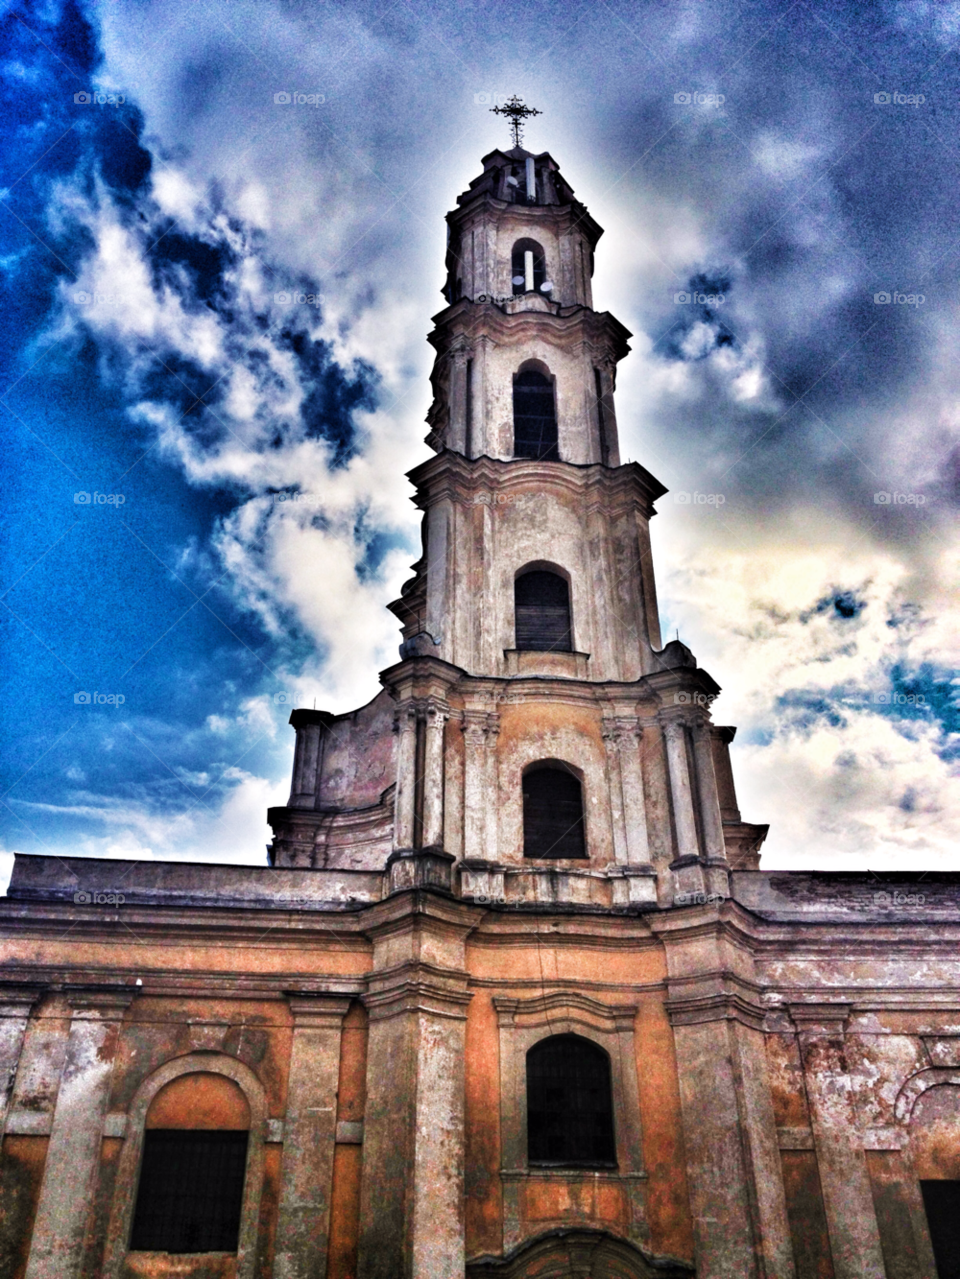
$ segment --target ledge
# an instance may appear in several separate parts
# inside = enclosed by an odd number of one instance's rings
[[[576,651],[546,651],[506,649],[504,652],[507,674],[511,676],[539,676],[567,678],[584,680],[588,678],[588,665],[590,654]]]

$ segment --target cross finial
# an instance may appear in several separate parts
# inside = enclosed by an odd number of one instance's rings
[[[494,113],[509,117],[513,135],[514,146],[519,147],[522,139],[523,123],[525,119],[543,113],[539,110],[526,105],[515,94],[502,106],[496,106],[490,109]]]

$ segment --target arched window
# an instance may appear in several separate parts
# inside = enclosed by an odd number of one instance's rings
[[[542,1166],[616,1167],[610,1063],[607,1053],[591,1041],[573,1034],[563,1034],[540,1041],[527,1052],[527,1082],[528,1164]]]
[[[586,858],[582,790],[578,778],[569,770],[557,764],[544,763],[531,766],[522,777],[524,858]]]
[[[514,435],[514,457],[540,460],[559,461],[558,436],[553,385],[551,379],[537,370],[527,369],[514,376],[513,391]]]
[[[521,573],[515,580],[515,649],[529,651],[573,651],[568,581],[556,573],[546,570],[537,569]]]
[[[250,1126],[250,1109],[238,1084],[218,1074],[197,1072],[176,1078],[155,1095],[146,1116],[143,1149],[130,1243],[130,1251],[179,1253],[236,1252],[238,1248]]]
[[[544,251],[538,243],[531,239],[521,239],[513,246],[511,258],[511,275],[512,291],[515,296],[530,291],[540,292],[547,278]]]

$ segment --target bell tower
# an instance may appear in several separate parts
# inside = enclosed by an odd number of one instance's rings
[[[649,525],[665,487],[641,465],[620,463],[615,397],[617,364],[628,354],[630,334],[614,316],[593,307],[593,260],[602,231],[548,154],[523,149],[519,126],[532,110],[515,101],[498,111],[512,119],[515,146],[492,151],[449,215],[444,300],[428,339],[435,349],[428,440],[436,455],[409,473],[422,514],[422,553],[392,610],[402,623],[401,662],[380,673],[384,693],[349,716],[297,709],[294,784],[287,808],[272,810],[274,864],[385,872],[387,893],[419,884],[440,886],[466,898],[520,905],[579,903],[615,911],[662,908],[729,891],[729,870],[755,868],[766,828],[740,820],[727,748],[735,730],[711,724],[710,707],[720,688],[681,642],[661,643]]]
[[[422,556],[392,609],[403,624],[402,663],[381,675],[398,706],[398,772],[394,852],[434,846],[460,863],[462,891],[505,900],[540,900],[564,863],[563,891],[599,905],[670,904],[676,894],[728,894],[730,862],[753,865],[765,830],[739,821],[726,749],[734,731],[712,726],[708,707],[720,689],[681,642],[661,643],[649,530],[655,501],[667,491],[642,465],[620,465],[615,403],[616,365],[628,352],[629,332],[611,314],[593,309],[591,276],[601,229],[548,155],[515,147],[485,155],[482,170],[449,214],[444,307],[429,338],[436,351],[428,441],[438,455],[410,473],[424,517]],[[579,838],[531,836],[538,804],[556,814],[562,805]],[[563,772],[575,780],[581,797],[563,801]]]

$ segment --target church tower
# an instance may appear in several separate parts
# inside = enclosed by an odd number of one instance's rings
[[[612,315],[593,308],[592,265],[602,231],[546,153],[535,155],[518,146],[486,155],[482,170],[448,216],[445,299],[429,339],[436,351],[428,441],[438,455],[409,473],[423,517],[423,553],[392,609],[403,625],[402,661],[380,675],[388,696],[347,717],[297,710],[298,747],[291,806],[271,813],[277,834],[272,854],[277,865],[373,865],[385,851],[395,885],[437,875],[465,897],[509,903],[572,903],[618,909],[728,896],[730,868],[755,868],[766,827],[743,823],[736,807],[728,750],[734,730],[711,724],[709,706],[720,689],[679,640],[662,646],[648,524],[665,489],[641,464],[620,464],[615,398],[617,364],[628,352],[629,333]],[[386,713],[393,714],[394,750],[387,752],[382,736]]]

